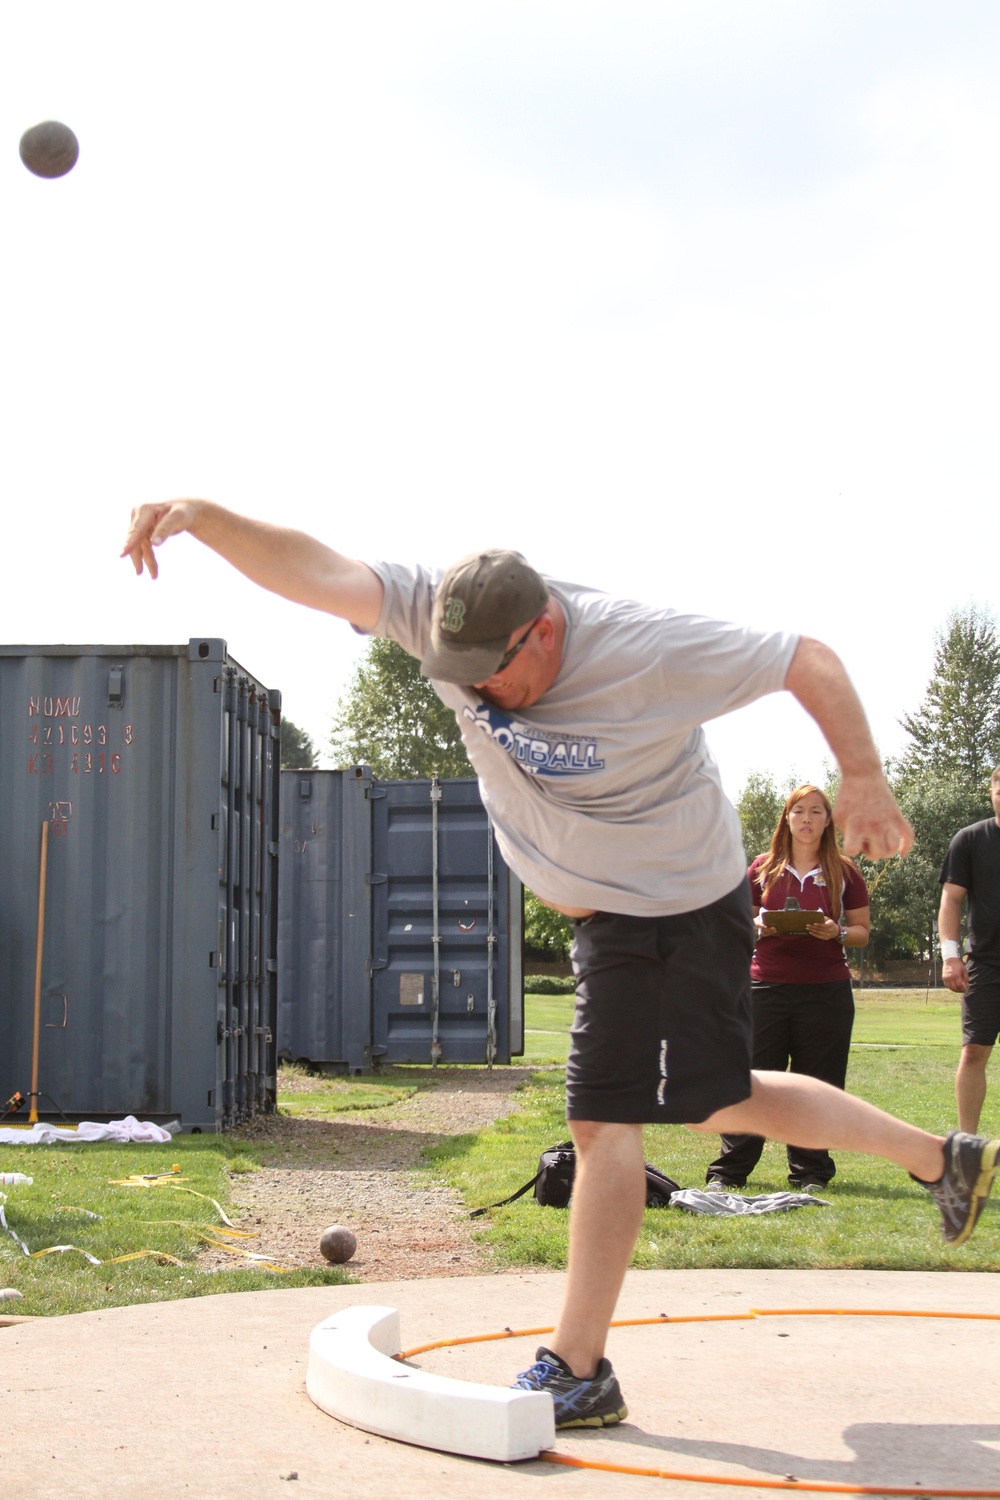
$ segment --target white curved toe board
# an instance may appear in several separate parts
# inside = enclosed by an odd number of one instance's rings
[[[555,1443],[554,1410],[550,1395],[456,1380],[414,1369],[391,1358],[401,1350],[398,1310],[379,1306],[357,1306],[338,1311],[311,1332],[306,1388],[315,1405],[340,1420],[381,1436],[450,1453],[508,1462],[532,1458]]]

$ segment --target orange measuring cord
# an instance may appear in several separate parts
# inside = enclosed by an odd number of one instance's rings
[[[394,1357],[401,1361],[435,1349],[467,1344],[546,1334],[555,1331],[553,1326],[518,1329],[506,1328],[499,1332],[434,1341],[399,1353]],[[744,1314],[678,1316],[660,1315],[650,1318],[614,1321],[610,1326],[615,1328],[653,1324],[718,1321],[742,1321],[755,1316],[755,1310]]]
[[[774,1490],[881,1496],[920,1496],[956,1500],[1000,1500],[1000,1489],[913,1487],[847,1484],[820,1481],[774,1480],[690,1473],[588,1460],[550,1450],[539,1454],[540,1460],[564,1466],[701,1484]],[[817,1308],[752,1308],[745,1314],[666,1315],[636,1319],[616,1320],[609,1326],[617,1328],[673,1323],[739,1321],[771,1316],[926,1317],[1000,1321],[1000,1314],[885,1309]],[[518,1329],[506,1328],[499,1332],[433,1341],[401,1352],[395,1358],[402,1361],[432,1350],[468,1344],[552,1333],[555,1329],[549,1326]]]
[[[540,1460],[567,1466],[696,1483],[763,1489],[886,1496],[960,1497],[964,1500],[995,1500],[1000,1491],[993,1489],[906,1487],[856,1485],[817,1481],[773,1480],[707,1475],[589,1461],[550,1451],[539,1454]]]

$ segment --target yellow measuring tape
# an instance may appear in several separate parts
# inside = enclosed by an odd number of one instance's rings
[[[112,1181],[110,1185],[145,1188],[164,1187],[189,1194],[212,1204],[226,1228],[221,1230],[218,1226],[198,1227],[185,1221],[142,1221],[148,1223],[162,1222],[183,1226],[205,1243],[229,1254],[239,1256],[254,1263],[258,1268],[282,1274],[288,1274],[299,1268],[285,1266],[275,1263],[265,1255],[226,1243],[216,1236],[222,1234],[242,1238],[256,1238],[255,1233],[237,1230],[216,1200],[208,1195],[183,1186],[188,1179],[178,1177],[174,1171],[169,1174],[144,1175],[133,1174],[126,1178]],[[204,1231],[208,1227],[212,1229],[211,1235]]]
[[[255,1232],[236,1230],[216,1199],[181,1185],[188,1179],[178,1178],[175,1168],[170,1174],[131,1175],[125,1179],[111,1180],[109,1185],[146,1188],[166,1186],[189,1194],[212,1204],[226,1228],[217,1225],[199,1226],[186,1221],[164,1219],[139,1221],[148,1225],[159,1223],[180,1227],[214,1248],[251,1261],[257,1268],[281,1274],[288,1274],[299,1268],[281,1265],[262,1254],[227,1243],[218,1236],[245,1239],[256,1238]],[[142,1258],[155,1258],[158,1262],[182,1267],[184,1262],[168,1253],[152,1249],[131,1252],[103,1261],[80,1247],[70,1244],[55,1245],[33,1252],[7,1222],[4,1211],[6,1195],[0,1192],[0,1228],[9,1234],[27,1258],[39,1258],[58,1253],[79,1253],[93,1266],[121,1263]],[[56,1212],[77,1213],[96,1220],[102,1217],[89,1210],[74,1206],[60,1206]]]
[[[172,1173],[163,1175],[147,1176],[133,1174],[123,1179],[109,1180],[109,1185],[116,1185],[149,1189],[151,1188],[164,1187],[189,1194],[212,1204],[226,1226],[233,1228],[230,1220],[214,1198],[181,1185],[189,1179],[179,1177]]]
[[[24,1252],[31,1258],[39,1258],[57,1253],[72,1252],[81,1254],[91,1265],[98,1266],[121,1263],[141,1258],[154,1258],[160,1262],[180,1267],[183,1262],[165,1252],[149,1249],[145,1249],[128,1253],[102,1261],[81,1248],[70,1244],[52,1246],[33,1252]]]

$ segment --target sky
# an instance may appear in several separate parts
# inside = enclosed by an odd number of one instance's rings
[[[51,0],[0,12],[0,264],[7,293],[0,325],[0,464],[6,561],[0,639],[13,643],[125,644],[220,636],[251,675],[282,691],[285,712],[321,745],[365,643],[345,625],[264,594],[188,537],[160,550],[160,581],[138,580],[119,554],[132,505],[190,494],[306,530],[351,556],[446,563],[484,544],[518,547],[544,572],[652,603],[817,636],[838,651],[860,692],[884,756],[904,748],[899,718],[919,705],[932,669],[935,638],[954,609],[998,606],[990,539],[995,530],[1000,302],[1000,8],[991,0],[438,0],[122,3]],[[812,721],[783,693],[709,726],[725,787],[735,797],[752,771],[817,779],[829,755]],[[18,159],[21,132],[43,118],[66,121],[81,141],[78,167],[57,182],[33,178]]]

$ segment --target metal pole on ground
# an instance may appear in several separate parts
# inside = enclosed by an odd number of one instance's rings
[[[34,997],[32,1071],[30,1095],[29,1124],[38,1123],[38,1086],[41,994],[47,863],[48,821],[41,824],[41,845],[39,883]]]

